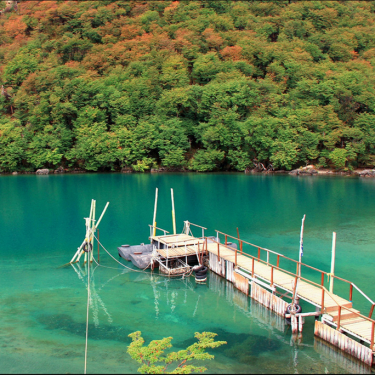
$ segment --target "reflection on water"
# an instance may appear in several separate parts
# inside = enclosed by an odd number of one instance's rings
[[[0,178],[0,261],[0,372],[9,373],[83,372],[84,356],[87,288],[87,269],[81,265],[58,269],[69,260],[80,242],[84,225],[82,219],[88,213],[91,197],[101,205],[110,200],[110,206],[101,224],[100,239],[112,255],[117,256],[116,247],[123,243],[138,243],[147,241],[149,224],[153,215],[155,187],[159,187],[158,226],[168,229],[172,223],[170,211],[170,187],[175,191],[176,221],[190,220],[209,228],[207,235],[213,235],[215,228],[235,235],[238,226],[242,239],[281,252],[295,260],[298,256],[300,221],[305,213],[304,262],[329,272],[332,232],[337,231],[337,274],[347,279],[356,274],[355,283],[373,299],[374,235],[375,185],[372,180],[312,178],[303,179],[286,176],[248,176],[244,174],[169,174],[161,175],[88,174],[59,176],[9,176]],[[194,341],[194,332],[215,331],[220,339],[229,343],[212,351],[216,360],[207,362],[208,373],[329,373],[366,372],[370,371],[338,352],[334,355],[317,344],[313,334],[314,318],[307,318],[302,337],[293,338],[283,319],[251,300],[221,278],[210,273],[206,285],[197,285],[192,277],[181,280],[162,277],[157,274],[137,273],[119,266],[111,259],[101,255],[101,266],[92,266],[88,359],[88,372],[105,373],[137,373],[138,365],[125,353],[130,341],[128,334],[140,330],[146,341],[172,336],[174,349],[183,349]],[[354,295],[355,307],[368,314],[367,304],[362,304],[361,296]],[[345,298],[348,294],[347,287],[338,283],[334,286]]]
[[[89,333],[88,371],[101,373],[136,372],[138,366],[126,355],[126,348],[130,342],[128,335],[139,329],[147,343],[151,340],[171,336],[174,350],[184,349],[195,341],[194,332],[212,331],[218,334],[217,339],[227,341],[227,344],[212,351],[216,359],[206,364],[210,373],[255,373],[274,372],[278,373],[303,372],[317,373],[326,371],[344,373],[353,368],[359,370],[363,367],[349,366],[352,362],[338,361],[324,356],[314,347],[313,320],[306,322],[302,338],[293,341],[290,331],[281,318],[235,289],[232,284],[211,272],[205,285],[196,284],[193,277],[182,279],[170,279],[146,272],[140,274],[127,269],[107,269],[103,267],[93,266],[91,271],[91,291]],[[0,341],[2,348],[0,359],[9,372],[48,372],[63,372],[81,372],[83,367],[87,289],[87,266],[76,265],[55,271],[56,276],[68,280],[69,288],[36,289],[33,293],[12,293],[2,297],[0,320],[1,327]],[[31,268],[45,283],[47,275],[31,265]],[[29,363],[28,371],[15,361],[22,358]],[[41,366],[46,360],[48,366]]]
[[[334,362],[326,355],[324,361],[317,353],[328,352],[323,350],[321,344],[316,344],[309,326],[303,335],[291,335],[290,328],[282,318],[243,294],[221,277],[211,272],[206,284],[196,284],[193,277],[181,279],[172,279],[147,272],[134,274],[128,269],[112,271],[104,279],[100,273],[108,271],[98,266],[93,266],[91,274],[91,285],[90,318],[93,322],[89,324],[89,349],[93,339],[103,345],[108,341],[120,343],[125,348],[130,343],[128,335],[135,330],[129,318],[141,322],[146,318],[164,328],[155,337],[155,330],[141,330],[147,344],[151,340],[172,335],[175,350],[185,348],[195,342],[194,332],[210,331],[218,334],[217,340],[224,340],[228,344],[213,350],[216,360],[207,364],[210,373],[225,372],[249,372],[260,373],[267,369],[281,373],[318,372],[346,372],[349,368],[352,372],[371,373],[371,369],[353,359],[341,356],[337,351]],[[78,323],[68,314],[56,314],[51,316],[43,315],[37,320],[48,330],[59,330],[84,338],[85,324],[83,320]],[[117,281],[120,288],[131,288],[129,281],[123,281],[122,277],[130,277],[132,286],[139,290],[132,299],[124,301],[122,306],[108,306],[102,301],[107,299],[107,294]],[[138,313],[126,315],[128,324],[119,325],[115,317],[124,306]],[[80,281],[87,289],[87,264],[83,269],[76,263],[73,268]],[[186,330],[187,326],[190,333],[188,337],[180,334],[179,330]],[[99,322],[99,316],[105,317],[105,321]],[[307,325],[313,326],[313,318]],[[280,365],[275,367],[275,361]]]
[[[100,326],[99,325],[98,311],[100,307],[107,317],[109,324],[113,322],[112,318],[108,312],[102,300],[98,294],[96,288],[95,283],[95,279],[94,275],[98,265],[93,268],[90,280],[90,299],[89,304],[93,314],[93,318],[95,326],[96,327]],[[71,265],[79,278],[84,284],[87,289],[88,285],[86,275],[87,277],[87,268],[89,265],[87,262],[85,265],[85,271],[82,270],[80,264],[76,263]],[[105,283],[107,283],[111,281],[117,277],[121,275],[119,273],[111,278]],[[98,289],[100,290],[103,286]]]

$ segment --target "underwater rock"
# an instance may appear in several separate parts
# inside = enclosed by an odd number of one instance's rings
[[[62,330],[72,334],[84,337],[86,330],[86,322],[76,322],[67,314],[55,314],[47,315],[45,314],[38,317],[37,321],[41,324],[48,330]],[[89,323],[90,339],[97,340],[111,340],[130,343],[128,335],[133,332],[127,328],[105,324],[100,324],[97,328],[93,323]]]
[[[281,349],[282,345],[279,341],[262,336],[253,334],[234,333],[220,328],[211,327],[206,329],[200,330],[202,331],[218,333],[215,340],[226,341],[228,345],[224,345],[214,350],[221,352],[225,355],[232,358],[236,358],[239,362],[247,364],[249,363],[253,363],[261,353],[277,351]],[[194,338],[178,343],[178,347],[187,347],[198,341]]]
[[[272,352],[281,349],[281,345],[280,342],[263,336],[255,335],[249,335],[246,339],[239,343],[234,344],[231,348],[227,349],[224,353],[230,357],[238,359],[238,361],[242,363],[249,364],[254,363],[254,360],[261,354],[267,352]]]

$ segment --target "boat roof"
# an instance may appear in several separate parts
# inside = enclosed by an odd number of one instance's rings
[[[165,249],[157,249],[157,252],[164,258],[169,258],[167,259],[174,258],[179,258],[181,257],[199,254],[203,251],[203,247],[204,246],[200,246],[199,253],[196,246],[180,246],[182,247],[177,247]],[[202,239],[200,242],[201,245],[204,243]]]
[[[163,244],[168,245],[168,247],[172,247],[173,244],[175,246],[173,247],[186,246],[193,245],[198,243],[199,242],[203,244],[204,240],[190,235],[184,234],[179,234],[173,235],[175,234],[171,235],[153,236],[150,238],[154,241],[159,242]]]

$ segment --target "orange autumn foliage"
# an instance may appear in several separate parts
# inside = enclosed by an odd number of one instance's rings
[[[7,36],[11,38],[15,38],[19,36],[24,36],[27,28],[27,25],[23,22],[22,17],[23,16],[12,16],[8,21],[3,27],[4,30]]]
[[[221,54],[225,60],[230,60],[237,61],[241,59],[242,58],[241,54],[242,50],[242,47],[235,45],[237,46],[228,46],[221,50]]]
[[[223,40],[219,34],[215,32],[214,31],[212,28],[206,28],[202,34],[206,40],[207,43],[209,48],[215,49],[219,49],[222,45],[223,44]]]

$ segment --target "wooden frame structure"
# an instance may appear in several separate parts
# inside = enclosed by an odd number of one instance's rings
[[[96,206],[96,200],[92,199],[91,201],[90,214],[88,218],[84,218],[85,222],[86,230],[85,239],[77,250],[70,262],[67,264],[71,264],[79,262],[80,258],[84,253],[84,265],[88,261],[93,262],[93,253],[94,241],[95,233],[108,207],[109,203],[108,201],[106,205],[103,210],[101,215],[97,221],[95,220]],[[91,246],[91,251],[87,252],[84,251],[84,246]]]
[[[171,275],[179,275],[188,272],[191,268],[188,263],[188,257],[196,256],[199,264],[202,264],[204,247],[206,241],[204,237],[204,232],[207,228],[185,221],[183,233],[179,234],[166,234],[170,232],[150,224],[150,242],[154,245],[153,252],[153,262],[157,262],[161,271]],[[191,226],[199,227],[202,231],[202,238],[194,237],[191,231]],[[156,230],[162,231],[164,235],[157,236],[156,234]]]

